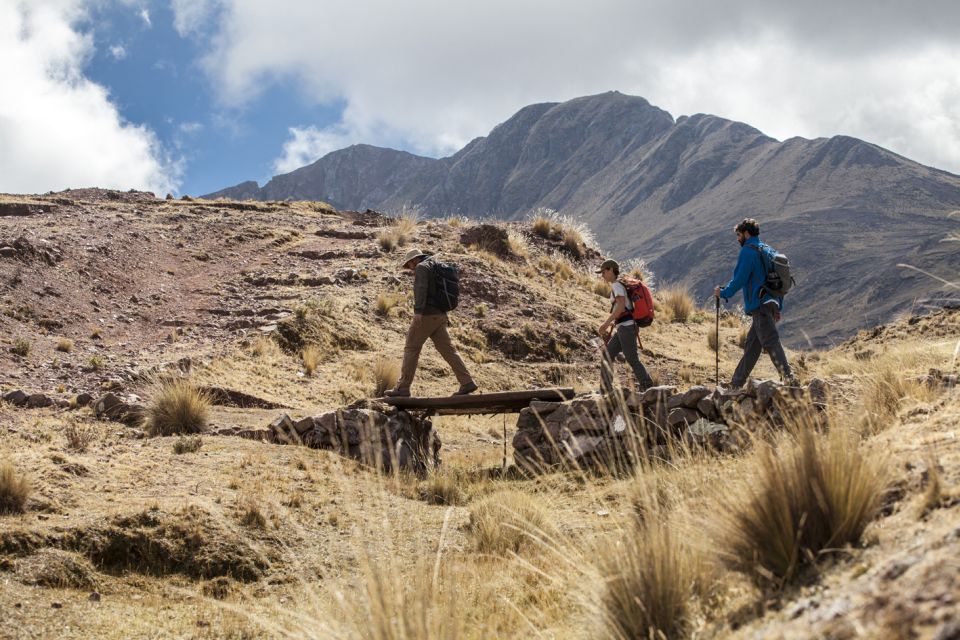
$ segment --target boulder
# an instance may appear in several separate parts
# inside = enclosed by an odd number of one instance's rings
[[[701,418],[700,414],[695,410],[684,407],[679,407],[670,411],[667,418],[667,425],[675,431],[690,424],[694,423]]]
[[[825,403],[828,401],[829,387],[825,381],[819,378],[812,378],[807,386],[807,393],[812,401],[815,403]]]
[[[716,401],[716,393],[712,392],[700,400],[697,405],[697,411],[707,418],[709,420],[716,420],[719,416]]]
[[[94,399],[92,395],[88,393],[79,393],[75,398],[74,404],[78,408],[86,407],[91,405],[93,403]]]
[[[41,393],[33,393],[27,399],[25,405],[29,408],[42,408],[49,407],[55,404],[53,399]]]
[[[707,387],[700,384],[689,389],[680,396],[681,400],[681,406],[691,409],[696,409],[700,401],[711,393],[711,390]]]
[[[655,405],[659,403],[666,403],[669,398],[676,393],[677,389],[675,386],[669,386],[663,385],[648,388],[643,395],[643,401],[644,405],[649,406]]]
[[[146,411],[142,405],[126,401],[111,392],[107,392],[98,398],[93,404],[94,413],[97,417],[122,422],[131,426],[139,425],[145,417]]]
[[[510,246],[508,240],[508,234],[507,230],[499,226],[490,224],[481,224],[469,228],[462,232],[460,236],[460,244],[467,246],[474,245],[481,249],[502,257],[510,254]]]
[[[3,401],[15,406],[21,406],[25,405],[29,397],[30,396],[21,390],[13,390],[8,392],[2,396]]]

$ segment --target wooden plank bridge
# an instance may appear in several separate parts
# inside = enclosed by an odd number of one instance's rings
[[[393,397],[381,398],[384,403],[404,410],[423,411],[432,415],[461,415],[518,413],[533,401],[561,402],[573,398],[575,394],[573,388],[541,389],[440,397]]]

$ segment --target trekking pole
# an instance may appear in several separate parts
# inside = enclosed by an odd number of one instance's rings
[[[719,349],[720,345],[719,340],[719,321],[720,301],[719,297],[715,297],[716,306],[715,323],[715,335],[716,339],[715,343],[716,347],[715,352],[715,359],[716,365],[715,376],[716,386],[719,386]]]

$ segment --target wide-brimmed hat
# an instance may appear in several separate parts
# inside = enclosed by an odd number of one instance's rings
[[[615,272],[619,273],[620,268],[618,262],[612,259],[604,260],[595,272],[599,274],[608,268],[612,268]]]
[[[403,267],[412,260],[419,257],[424,257],[427,255],[418,249],[415,248],[408,250],[400,264],[402,268]]]

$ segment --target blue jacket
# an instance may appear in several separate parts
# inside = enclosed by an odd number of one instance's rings
[[[759,292],[765,281],[766,271],[760,253],[752,246],[758,246],[766,253],[769,248],[756,237],[750,237],[745,242],[740,251],[733,277],[727,285],[721,290],[720,295],[726,301],[742,289],[744,300],[744,312],[749,314],[758,309],[761,305],[770,301],[775,301],[782,310],[784,298],[771,296],[765,293],[762,297]]]

